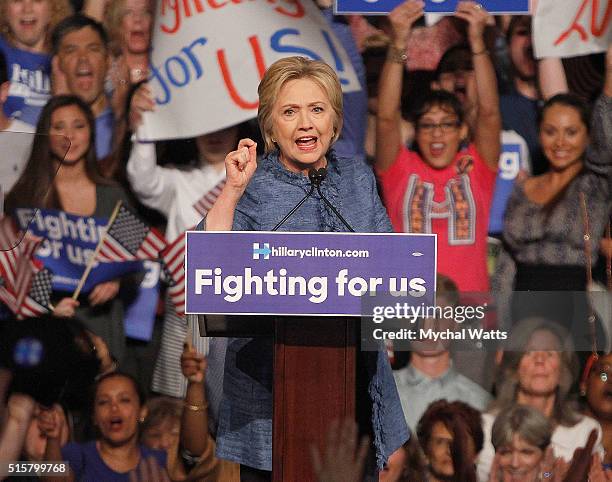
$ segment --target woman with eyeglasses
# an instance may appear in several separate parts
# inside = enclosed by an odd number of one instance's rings
[[[415,233],[434,233],[438,235],[438,271],[452,278],[462,292],[487,291],[489,286],[486,262],[488,218],[500,150],[501,119],[494,69],[483,39],[484,28],[490,16],[480,5],[474,2],[459,2],[455,15],[468,23],[468,32],[476,79],[475,83],[477,102],[472,143],[466,144],[468,128],[461,104],[454,94],[438,90],[427,95],[415,115],[415,150],[409,150],[402,146],[400,131],[400,91],[396,86],[401,85],[406,63],[406,45],[414,22],[423,15],[423,1],[409,0],[395,8],[389,15],[391,27],[391,45],[380,77],[377,119],[377,141],[375,167],[381,184],[383,200],[395,231]]]

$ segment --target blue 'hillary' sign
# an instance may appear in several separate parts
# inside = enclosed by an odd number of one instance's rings
[[[334,6],[334,12],[338,14],[387,14],[395,7],[405,0],[336,0]],[[529,13],[529,0],[480,0],[479,2],[489,13],[496,14],[525,14]],[[452,14],[456,8],[458,0],[425,0],[425,12],[429,13],[446,14]]]
[[[197,314],[336,315],[359,316],[364,314],[364,296],[372,298],[385,295],[404,296],[418,303],[430,304],[434,301],[436,272],[436,236],[432,234],[386,234],[254,232],[197,232],[187,232],[186,265],[186,313]]]
[[[44,239],[36,253],[36,257],[53,273],[52,284],[54,290],[68,292],[73,292],[77,286],[82,275],[101,238],[104,234],[108,222],[106,218],[83,217],[69,214],[62,211],[47,209],[20,208],[16,210],[16,218],[20,228],[26,230]],[[134,261],[119,263],[101,263],[96,260],[83,288],[81,293],[88,293],[97,284],[118,278],[128,273],[142,270],[142,262]]]

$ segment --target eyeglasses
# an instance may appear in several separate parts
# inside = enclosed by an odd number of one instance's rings
[[[417,124],[417,128],[422,131],[428,133],[432,133],[435,129],[440,128],[443,133],[448,133],[452,132],[458,128],[462,124],[458,121],[445,121],[440,123],[420,122]]]

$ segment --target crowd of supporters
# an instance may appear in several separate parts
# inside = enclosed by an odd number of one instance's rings
[[[612,291],[610,220],[612,216],[612,51],[571,58],[534,59],[530,16],[491,16],[478,2],[460,1],[454,15],[425,23],[422,0],[408,0],[383,17],[334,15],[330,1],[316,0],[320,10],[348,54],[363,90],[344,94],[343,128],[333,148],[336,155],[364,164],[376,175],[379,194],[395,232],[437,234],[437,305],[455,307],[485,296],[491,308],[478,328],[507,330],[509,338],[494,348],[450,342],[416,342],[405,351],[389,342],[387,347],[410,439],[388,459],[379,481],[533,482],[538,480],[609,482],[612,478],[612,304],[595,303],[588,293]],[[110,218],[119,200],[172,241],[197,225],[211,208],[226,181],[225,158],[246,137],[263,146],[264,135],[253,120],[185,140],[141,142],[136,134],[145,113],[155,109],[147,79],[155,12],[154,0],[0,0],[0,196],[8,220],[18,208],[54,209],[82,217]],[[260,480],[239,464],[214,456],[222,383],[220,379],[227,340],[200,337],[197,320],[178,311],[169,287],[163,284],[150,340],[126,337],[124,318],[143,273],[122,273],[77,295],[57,290],[50,293],[49,312],[33,319],[12,312],[4,297],[0,323],[0,461],[67,461],[70,475],[41,477],[48,480],[105,481],[219,481]],[[331,427],[327,452],[313,454],[314,469],[321,481],[360,481],[368,442],[358,446],[355,427],[349,422]],[[423,320],[439,331],[456,330],[455,320]]]

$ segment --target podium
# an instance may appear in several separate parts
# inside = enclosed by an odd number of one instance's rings
[[[204,336],[219,336],[242,337],[269,336],[274,338],[273,387],[273,463],[272,480],[276,482],[287,481],[314,481],[310,449],[313,444],[320,450],[324,449],[327,430],[334,420],[346,418],[356,418],[358,405],[356,399],[357,380],[358,318],[339,317],[335,318],[289,317],[245,317],[208,315],[200,317],[200,334]]]
[[[273,392],[272,477],[274,481],[314,481],[310,450],[312,445],[324,448],[329,427],[333,421],[349,417],[356,420],[363,434],[371,435],[372,418],[368,383],[372,375],[371,355],[378,354],[379,344],[363,339],[364,347],[370,344],[371,353],[361,353],[360,323],[374,314],[373,307],[383,308],[399,300],[393,296],[411,296],[420,303],[433,302],[435,282],[435,236],[386,233],[305,233],[252,231],[188,232],[185,274],[187,314],[200,314],[200,334],[204,336],[239,337],[268,337],[273,339]]]

